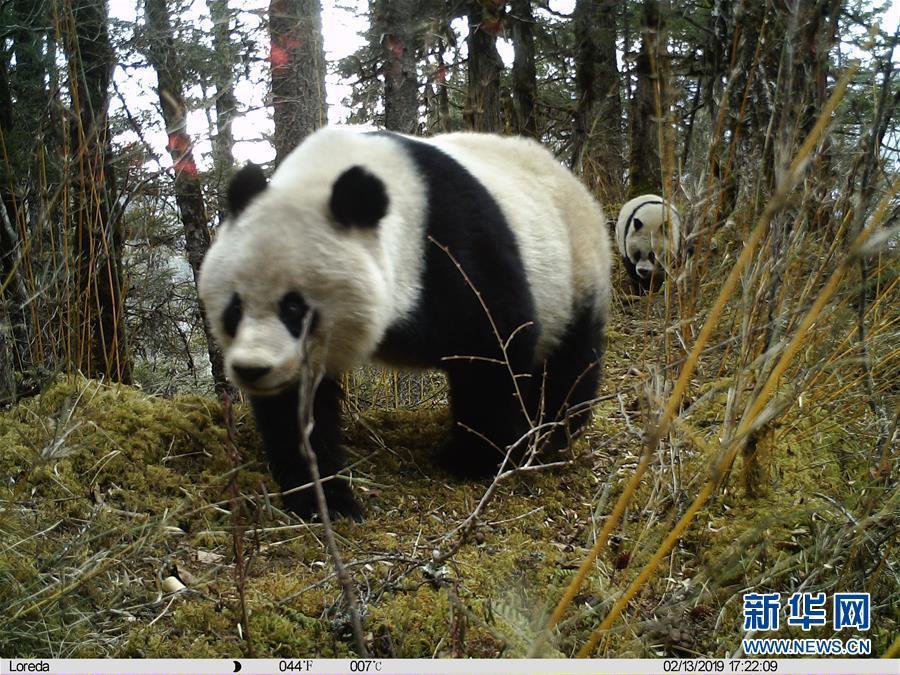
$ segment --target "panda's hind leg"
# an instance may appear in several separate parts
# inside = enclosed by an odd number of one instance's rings
[[[484,349],[490,356],[446,360],[444,367],[449,381],[453,426],[447,439],[438,450],[438,462],[452,474],[465,478],[481,478],[493,476],[503,460],[510,445],[519,442],[530,429],[528,402],[530,397],[531,377],[537,333],[533,328],[523,328],[508,342],[505,355]],[[511,460],[514,464],[520,459],[528,442],[523,442],[512,450]]]
[[[532,415],[540,425],[546,425],[547,431],[541,434],[543,449],[559,450],[565,448],[590,420],[590,402],[596,397],[601,371],[601,363],[604,346],[604,320],[591,303],[579,311],[568,328],[560,344],[532,374]]]
[[[518,440],[528,429],[526,412],[518,401],[508,373],[491,372],[490,368],[484,366],[447,368],[450,390],[453,425],[447,438],[438,450],[438,462],[450,473],[463,478],[476,478],[489,477],[496,472],[505,455],[508,446]]]

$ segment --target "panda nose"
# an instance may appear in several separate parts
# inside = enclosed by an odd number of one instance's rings
[[[251,384],[257,381],[271,371],[271,367],[248,366],[233,364],[232,368],[237,376],[246,384]]]

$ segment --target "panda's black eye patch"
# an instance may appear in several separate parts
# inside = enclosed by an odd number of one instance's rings
[[[310,309],[300,294],[294,291],[290,291],[283,296],[280,301],[278,311],[279,318],[294,337],[300,337],[303,329],[303,323],[307,313]],[[317,317],[313,313],[310,331],[315,329]]]
[[[649,262],[654,264],[656,260],[654,252],[650,251],[652,252],[649,252],[647,257]]]
[[[223,323],[226,334],[233,338],[236,335],[237,327],[242,317],[242,303],[239,295],[234,293],[230,301],[223,314]]]

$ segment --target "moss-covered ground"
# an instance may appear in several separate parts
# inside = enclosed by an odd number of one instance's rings
[[[238,456],[233,456],[221,404],[202,397],[153,398],[134,388],[71,378],[0,413],[0,653],[21,657],[90,657],[342,656],[354,653],[348,617],[318,523],[303,523],[282,512],[265,466],[249,411],[236,404],[232,424]],[[477,657],[523,656],[579,565],[635,467],[652,399],[653,366],[662,334],[645,300],[617,305],[594,423],[564,467],[505,480],[466,541],[445,564],[431,565],[433,550],[447,550],[453,530],[473,511],[487,485],[454,481],[433,464],[430,453],[448,426],[440,391],[414,410],[350,410],[345,428],[354,484],[367,516],[364,522],[337,521],[333,529],[359,595],[368,647],[376,655],[404,657],[458,656]],[[795,407],[768,436],[764,472],[745,478],[741,461],[599,646],[605,656],[727,655],[735,652],[742,634],[742,594],[750,589],[789,594],[796,590],[869,591],[873,598],[873,652],[884,651],[898,631],[897,545],[898,505],[895,467],[872,462],[873,430],[865,411],[844,416],[829,402]],[[692,405],[659,452],[622,520],[543,654],[573,655],[645,563],[707,479],[725,408],[721,369],[703,373],[690,395]],[[832,637],[830,626],[805,636]],[[800,634],[786,625],[777,635]],[[184,586],[173,594],[173,577]]]

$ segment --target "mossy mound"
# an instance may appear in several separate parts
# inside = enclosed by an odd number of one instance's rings
[[[0,415],[0,474],[11,476],[0,488],[0,535],[9,545],[0,555],[0,601],[3,607],[0,651],[25,655],[91,655],[107,653],[138,621],[134,608],[161,596],[160,584],[189,537],[212,528],[227,527],[227,511],[213,505],[227,500],[225,476],[231,466],[221,407],[208,399],[192,396],[169,399],[147,396],[132,387],[109,386],[78,378],[55,383],[42,394]],[[235,422],[240,444],[253,456],[259,448],[240,411]],[[249,469],[240,473],[241,485],[258,485],[264,475]],[[38,633],[32,630],[34,622],[44,626]]]

